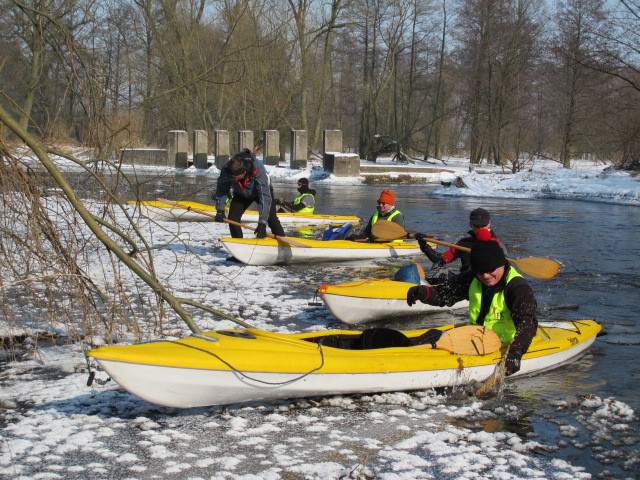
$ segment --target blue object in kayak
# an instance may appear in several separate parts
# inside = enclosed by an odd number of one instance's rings
[[[346,238],[352,228],[352,224],[346,223],[340,226],[328,226],[323,233],[322,241],[333,240],[341,240]]]
[[[407,263],[400,268],[394,275],[394,280],[419,285],[421,284],[421,278],[419,272],[417,263]]]

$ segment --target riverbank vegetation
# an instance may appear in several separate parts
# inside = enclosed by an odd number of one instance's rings
[[[469,0],[328,0],[253,0],[241,2],[153,0],[4,0],[0,2],[0,81],[4,88],[0,104],[24,128],[51,143],[71,142],[96,148],[98,155],[108,155],[124,146],[162,146],[170,129],[280,130],[283,150],[291,128],[308,130],[310,148],[318,149],[323,129],[343,129],[345,148],[372,160],[392,141],[415,159],[464,154],[473,163],[502,163],[517,172],[528,158],[552,158],[569,168],[573,158],[608,159],[625,168],[640,168],[640,21],[638,0],[605,3],[600,0],[541,1]]]

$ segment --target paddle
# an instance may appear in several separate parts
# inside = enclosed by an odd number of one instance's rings
[[[205,211],[181,204],[167,199],[157,198],[158,201],[181,208],[188,210],[193,211],[197,213],[215,218],[215,215]],[[303,248],[311,248],[310,246],[296,241],[287,237],[278,236],[268,232],[266,232],[266,235],[277,240],[290,245]],[[225,218],[223,220],[224,222],[232,224],[255,231],[256,228]]]
[[[481,386],[475,390],[474,395],[479,398],[486,398],[491,396],[497,392],[500,384],[504,378],[506,372],[504,364],[506,358],[506,354],[501,361],[496,367],[494,373],[489,377],[483,381]]]
[[[479,325],[467,325],[445,331],[437,342],[435,348],[459,355],[486,355],[498,351],[502,345],[501,341],[497,334],[490,329]],[[415,348],[432,348],[431,343],[416,345]]]
[[[554,277],[560,270],[562,265],[558,261],[540,257],[528,257],[520,259],[515,259],[507,258],[508,261],[513,264],[523,273],[529,276],[542,279],[546,279]],[[384,220],[378,220],[374,225],[372,229],[372,234],[377,238],[385,240],[392,240],[404,238],[413,238],[413,234],[406,232],[403,227],[396,223]],[[457,249],[461,251],[470,252],[471,249],[454,244],[440,241],[430,238],[425,238],[428,242]]]

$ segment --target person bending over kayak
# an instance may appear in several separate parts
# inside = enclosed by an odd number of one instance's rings
[[[455,242],[456,245],[468,248],[472,248],[477,242],[493,240],[498,242],[506,253],[506,249],[500,240],[496,237],[495,233],[491,227],[491,221],[489,212],[482,208],[477,208],[472,211],[469,216],[471,229],[466,235]],[[460,273],[470,269],[469,253],[453,248],[453,247],[443,253],[439,253],[427,244],[429,235],[422,233],[416,233],[414,236],[418,241],[421,250],[436,267],[441,267],[452,262],[459,257],[461,261]]]
[[[381,194],[377,202],[377,209],[371,217],[364,230],[364,231],[359,234],[353,234],[346,238],[350,240],[367,239],[374,242],[376,237],[372,234],[373,225],[379,220],[387,220],[398,224],[404,228],[404,218],[402,213],[395,208],[395,195],[390,190],[384,190]]]
[[[302,178],[298,180],[297,187],[299,194],[292,202],[284,202],[278,199],[275,200],[277,206],[283,207],[283,211],[301,213],[306,213],[313,214],[315,207],[315,198],[316,190],[309,188],[309,180],[306,178]]]
[[[254,201],[258,204],[259,219],[256,231],[256,237],[260,239],[265,238],[267,224],[274,235],[284,236],[285,232],[276,214],[275,203],[273,199],[273,189],[270,183],[270,179],[264,166],[249,149],[245,149],[235,153],[223,167],[219,176],[216,189],[212,197],[216,202],[217,213],[215,218],[216,222],[223,222],[225,218],[225,204],[230,193],[234,193],[229,208],[229,220],[240,222],[243,214]],[[228,224],[232,238],[243,238],[243,234],[241,229],[238,225]]]
[[[537,304],[532,290],[525,279],[507,260],[503,250],[497,241],[477,242],[472,248],[470,254],[470,270],[449,279],[444,283],[436,286],[412,286],[407,293],[407,302],[410,307],[418,301],[434,306],[450,306],[463,299],[469,299],[469,324],[484,325],[494,331],[500,338],[502,342],[510,345],[505,364],[507,376],[513,374],[520,370],[521,357],[528,349],[537,330],[536,308]]]

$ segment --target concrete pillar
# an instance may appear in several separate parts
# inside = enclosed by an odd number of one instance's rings
[[[253,152],[254,146],[254,135],[252,131],[238,131],[238,151],[243,150],[241,149],[247,148]]]
[[[360,172],[360,159],[359,154],[327,152],[323,156],[323,162],[325,170],[338,177],[351,176],[359,176]]]
[[[280,150],[279,131],[277,130],[264,130],[263,133],[263,163],[266,165],[278,165],[280,161],[280,155],[279,148]]]
[[[323,130],[323,154],[327,152],[342,152],[343,148],[342,131],[340,130]]]
[[[323,160],[323,169],[327,171],[331,171],[330,170],[327,160],[327,152],[335,153],[339,153],[343,151],[342,134],[342,130],[323,130],[323,142],[322,146]]]
[[[226,164],[229,159],[230,155],[230,139],[229,132],[225,130],[214,130],[214,147],[215,165],[219,170]]]
[[[194,130],[193,135],[193,163],[196,169],[208,169],[208,136],[207,131],[203,130]]]
[[[306,168],[308,159],[307,150],[307,134],[306,130],[291,130],[290,169],[302,169]]]
[[[168,132],[167,166],[178,168],[188,168],[188,141],[187,132],[183,130],[173,130]]]

